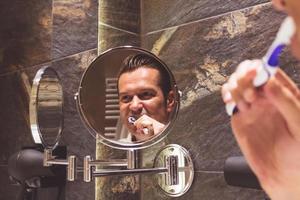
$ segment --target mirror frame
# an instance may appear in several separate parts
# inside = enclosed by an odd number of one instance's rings
[[[112,48],[105,51],[98,56],[88,67],[83,74],[81,78],[80,85],[78,91],[75,96],[77,103],[77,109],[79,112],[81,118],[84,123],[92,136],[96,135],[97,140],[106,145],[116,149],[129,150],[134,150],[146,148],[151,146],[161,141],[167,136],[175,122],[179,110],[180,104],[180,96],[179,92],[174,76],[170,70],[164,62],[154,54],[144,49],[138,47],[130,46],[121,46]],[[164,66],[168,73],[171,79],[172,84],[173,84],[172,88],[174,92],[175,100],[175,104],[174,110],[171,114],[170,120],[162,132],[148,140],[143,141],[139,142],[129,143],[124,143],[106,138],[100,133],[97,132],[94,128],[88,121],[84,111],[81,106],[83,102],[81,100],[81,95],[82,85],[86,75],[92,68],[99,66],[97,62],[101,61],[102,57],[108,54],[113,53],[119,50],[135,50],[136,52],[145,53],[154,57]]]
[[[61,85],[61,81],[56,71],[52,68],[48,66],[44,66],[38,70],[33,80],[30,98],[29,109],[30,122],[31,134],[33,139],[36,144],[42,144],[45,149],[55,149],[59,143],[62,133],[64,122],[63,111],[64,103],[64,99],[63,90]],[[61,95],[62,103],[61,110],[62,116],[60,121],[60,125],[58,131],[57,136],[55,140],[55,144],[51,146],[45,143],[45,140],[44,140],[39,126],[38,119],[39,118],[38,113],[38,102],[40,82],[43,78],[43,75],[50,70],[54,74],[55,74],[59,82],[62,92],[62,97]]]

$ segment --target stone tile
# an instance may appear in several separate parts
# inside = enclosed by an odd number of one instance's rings
[[[0,192],[1,196],[0,197],[1,200],[16,199],[17,199],[18,196],[17,196],[20,191],[20,190],[19,186],[15,184],[9,179],[8,170],[7,166],[0,166],[0,185],[1,183]]]
[[[124,46],[126,45],[135,46],[139,47],[141,43],[140,42],[140,36],[137,34],[133,34],[122,31],[105,26],[100,24],[98,32],[99,34],[98,48],[99,54],[102,52],[107,50],[108,49],[119,46]]]
[[[183,94],[181,98],[181,107],[176,124],[171,131],[167,139],[168,143],[176,143],[181,145],[188,149],[193,158],[196,170],[205,170],[222,171],[224,161],[228,156],[240,155],[239,149],[232,135],[228,117],[227,116],[220,95],[220,88],[227,78],[234,70],[238,63],[245,59],[258,58],[263,56],[273,39],[283,17],[281,14],[274,12],[270,5],[268,4],[234,12],[188,25],[176,27],[160,32],[151,34],[142,38],[143,47],[150,50],[158,55],[170,68],[174,74],[179,88]],[[296,70],[294,67],[295,62],[290,61],[287,65],[286,69],[293,68],[290,73]],[[268,23],[270,21],[274,22],[272,24]]]
[[[103,23],[116,28],[135,33],[140,33],[140,25],[141,21],[140,16],[140,4],[141,4],[139,0],[116,0],[112,1],[108,0],[104,0],[106,1],[101,1],[101,4],[99,4],[99,23]]]
[[[21,1],[14,0],[10,1],[0,1],[0,12],[2,16],[0,20],[1,25],[0,30],[0,74],[6,73],[17,70],[19,65],[24,66],[29,66],[45,62],[51,58],[51,43],[52,21],[52,1],[50,0],[43,1],[35,0]]]
[[[251,199],[255,200],[259,200],[264,199],[265,195],[262,191],[258,190],[250,189],[235,187],[228,186],[224,181],[223,174],[215,173],[195,173],[194,179],[193,183],[191,187],[187,192],[187,193],[180,197],[177,197],[177,199],[184,200],[199,200],[197,199],[206,200],[233,200],[231,199],[247,200]],[[143,191],[141,199],[145,200],[160,199],[165,200],[170,199],[174,199],[165,195],[156,182],[154,176],[147,175],[143,175],[142,178],[143,181],[142,184]]]
[[[0,164],[7,164],[9,156],[18,151],[24,146],[30,146],[34,143],[31,138],[30,129],[29,119],[28,115],[29,111],[28,104],[29,106],[29,97],[30,87],[31,87],[27,73],[23,71],[18,71],[8,76],[0,76],[0,103],[1,107],[0,118],[1,123],[0,132],[0,141],[1,145],[0,150]]]
[[[259,4],[268,2],[270,1],[264,0],[238,0],[225,2],[220,0],[203,0],[199,1],[189,0],[175,0],[177,1],[169,0],[162,1],[158,0],[146,0],[142,2],[142,9],[141,13],[142,25],[142,33],[147,34],[148,32],[160,30],[165,28],[179,25],[210,17],[213,17],[225,13],[245,8]]]
[[[1,194],[0,199],[2,200],[15,199],[19,199],[23,197],[21,191],[22,186],[9,179],[8,169],[7,166],[0,166],[0,182],[1,186],[0,190]],[[61,193],[58,187],[48,187],[46,188],[40,188],[36,190],[36,197],[37,199],[50,200],[54,199],[54,198],[58,200],[65,200],[64,194],[63,192],[64,188],[61,189]]]
[[[97,54],[97,50],[92,50],[47,64],[56,70],[60,76],[64,94],[64,122],[63,133],[60,144],[67,146],[68,155],[76,155],[78,159],[77,165],[82,167],[83,163],[82,160],[84,156],[88,155],[95,156],[96,142],[94,138],[89,133],[82,122],[77,111],[74,95],[78,89],[81,76],[85,70],[96,56]],[[5,76],[0,79],[2,87],[8,91],[0,94],[5,95],[0,98],[0,103],[4,105],[0,116],[2,121],[8,122],[1,126],[1,132],[0,136],[2,145],[1,148],[1,163],[6,163],[9,156],[10,155],[19,150],[24,146],[32,145],[29,127],[28,107],[29,101],[29,96],[28,96],[31,86],[33,77],[41,66],[38,66],[22,71],[15,72],[13,76]],[[94,187],[93,183],[89,184],[83,183],[83,179],[79,176],[75,182],[67,182],[66,191],[66,199],[95,199]],[[47,196],[47,190],[41,194]],[[5,91],[4,89],[0,91]]]
[[[97,40],[98,6],[98,0],[72,0],[68,1],[60,0],[53,0],[53,31],[52,54],[54,59],[59,58],[84,51],[92,49],[97,48]]]

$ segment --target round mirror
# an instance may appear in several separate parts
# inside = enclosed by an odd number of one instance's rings
[[[59,78],[55,70],[49,67],[43,67],[37,72],[33,82],[31,93],[30,104],[29,106],[31,130],[33,139],[36,144],[42,144],[45,148],[50,149],[54,149],[58,143],[59,139],[61,135],[63,124],[63,93]]]
[[[163,61],[150,52],[136,47],[125,46],[111,49],[98,56],[92,64],[87,68],[82,77],[78,93],[76,98],[79,111],[82,118],[93,136],[98,138],[103,143],[109,146],[120,149],[138,149],[147,147],[161,140],[165,137],[176,117],[179,106],[179,97],[178,92],[173,75]]]

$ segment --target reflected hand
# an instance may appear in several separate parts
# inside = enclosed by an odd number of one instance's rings
[[[234,134],[241,149],[254,173],[256,174],[262,186],[272,200],[299,199],[300,193],[299,185],[300,181],[300,93],[298,88],[284,72],[279,69],[275,75],[262,87],[258,89],[252,86],[252,82],[256,74],[256,69],[261,66],[261,61],[246,61],[240,64],[236,72],[232,75],[227,83],[223,85],[222,92],[223,99],[225,103],[233,101],[236,102],[239,112],[232,116],[231,122]]]
[[[135,133],[133,134],[136,138],[139,141],[148,139],[154,135],[155,135],[161,132],[163,129],[165,125],[150,117],[144,114],[138,119],[134,122],[134,126],[135,125],[137,129]]]

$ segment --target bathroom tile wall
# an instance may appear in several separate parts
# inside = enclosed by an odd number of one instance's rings
[[[220,87],[239,62],[243,59],[261,57],[272,40],[280,22],[284,16],[273,11],[267,0],[247,1],[213,1],[129,0],[101,1],[98,14],[98,0],[48,0],[44,1],[30,0],[24,2],[17,0],[5,0],[0,2],[1,23],[0,32],[0,103],[1,107],[0,118],[0,200],[15,199],[20,187],[10,183],[7,172],[8,157],[25,146],[33,145],[30,133],[28,112],[29,95],[34,75],[39,68],[46,65],[55,68],[61,77],[65,95],[64,126],[62,145],[67,145],[69,155],[73,154],[80,158],[78,164],[82,163],[83,156],[90,155],[99,157],[124,156],[121,152],[115,151],[98,144],[85,128],[78,115],[73,97],[78,88],[81,75],[97,54],[115,46],[126,45],[141,46],[154,52],[165,61],[174,73],[179,87],[183,93],[179,115],[176,124],[166,141],[142,152],[150,158],[143,164],[148,165],[155,155],[155,151],[165,144],[172,143],[180,144],[189,150],[194,161],[196,171],[194,183],[188,193],[178,199],[244,199],[263,199],[264,193],[257,191],[230,187],[226,185],[222,173],[223,162],[228,156],[240,155],[240,151],[233,138],[229,124],[229,120],[224,111],[219,92]],[[117,178],[108,180],[99,177],[95,191],[94,183],[83,183],[81,173],[78,179],[67,184],[61,199],[98,199],[169,199],[157,187],[150,176]],[[296,61],[288,57],[282,64],[296,82],[300,84],[299,72]],[[50,189],[41,194],[43,200],[53,200],[54,190]],[[104,187],[101,183],[110,183]]]
[[[97,55],[97,46],[98,0],[73,0],[69,1],[55,0],[48,0],[44,1],[30,0],[24,2],[17,0],[1,1],[0,6],[1,15],[0,42],[0,102],[2,107],[0,114],[0,184],[0,200],[15,199],[20,188],[9,181],[7,170],[7,163],[9,156],[18,151],[25,146],[32,146],[33,142],[30,135],[29,112],[28,108],[30,91],[34,74],[43,66],[51,66],[56,70],[61,78],[64,95],[64,124],[63,135],[61,144],[67,146],[68,155],[76,155],[79,159],[78,164],[82,166],[82,158],[86,155],[95,155],[96,141],[88,132],[81,121],[77,112],[74,96],[78,89],[80,78],[84,71]],[[84,199],[91,200],[95,199],[94,183],[83,183],[81,174],[78,174],[78,179],[74,182],[68,182],[59,199]],[[56,199],[58,192],[56,188],[42,189],[38,194],[39,199],[48,200]]]

